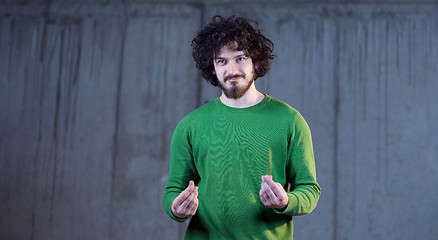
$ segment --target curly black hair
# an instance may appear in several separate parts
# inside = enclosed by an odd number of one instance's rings
[[[237,46],[236,50],[242,51],[252,59],[254,67],[254,80],[265,75],[270,70],[271,64],[271,60],[277,56],[273,54],[274,45],[273,42],[261,34],[261,30],[258,26],[258,22],[254,20],[241,16],[234,15],[226,19],[220,16],[214,16],[209,24],[200,30],[192,41],[192,55],[196,63],[197,68],[201,70],[202,76],[214,86],[218,86],[219,82],[214,72],[214,57],[218,55],[221,49],[231,43],[236,42]]]

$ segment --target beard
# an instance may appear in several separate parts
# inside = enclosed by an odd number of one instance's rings
[[[236,75],[230,76],[224,78],[225,83],[219,82],[219,87],[220,87],[227,98],[236,99],[238,99],[244,96],[254,82],[254,78],[253,77],[244,85],[240,86],[239,87],[238,82],[232,82],[230,87],[227,88],[225,85],[226,81],[229,79],[236,77]],[[243,74],[241,75],[237,75],[241,77],[245,80],[247,75]]]

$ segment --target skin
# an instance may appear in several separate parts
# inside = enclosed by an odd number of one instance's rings
[[[274,208],[280,211],[282,211],[287,207],[289,200],[289,198],[286,192],[281,184],[277,182],[274,182],[271,175],[263,175],[262,178],[261,189],[259,193],[260,198],[262,202],[265,206],[270,208]]]
[[[227,97],[223,90],[220,99],[222,103],[228,106],[236,108],[246,108],[257,104],[264,99],[264,95],[256,89],[254,82],[254,66],[251,58],[242,51],[237,51],[235,43],[231,43],[222,48],[220,52],[214,61],[215,73],[223,89],[225,89],[234,87],[241,88],[248,88],[241,98],[233,98]],[[271,175],[266,175],[262,177],[261,189],[259,193],[261,201],[266,207],[273,208],[281,211],[285,209],[289,201],[288,195],[280,183],[273,181]],[[183,218],[190,217],[196,214],[199,202],[198,197],[198,187],[194,185],[194,181],[190,180],[188,187],[178,195],[172,203],[171,210],[174,215],[179,218]]]
[[[188,187],[177,196],[174,200],[171,206],[171,210],[174,215],[175,216],[179,218],[184,218],[189,217],[195,215],[198,207],[199,202],[198,197],[198,188],[199,187],[195,186],[194,181],[190,180]]]
[[[244,88],[248,87],[248,89],[242,97],[236,99],[227,97],[223,89],[220,98],[221,102],[228,106],[236,108],[246,108],[254,105],[262,101],[265,96],[257,90],[254,83],[254,66],[251,58],[242,51],[236,50],[236,45],[234,42],[223,47],[218,55],[214,58],[214,65],[215,71],[213,72],[217,77],[222,88],[228,89],[234,86],[240,88]],[[246,77],[240,77],[228,78],[232,76],[238,76],[243,75]]]

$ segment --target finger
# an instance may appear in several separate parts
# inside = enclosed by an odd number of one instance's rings
[[[261,199],[262,197],[265,201],[267,200],[265,196],[265,192],[267,191],[266,185],[267,186],[265,182],[262,180],[260,192],[259,190],[259,195]]]
[[[263,174],[262,179],[266,181],[270,179],[272,179],[272,175],[264,175]]]
[[[264,182],[263,184],[262,182],[262,187],[264,191],[268,196],[270,198],[275,197],[275,195],[270,185],[266,182]]]
[[[194,189],[194,183],[191,179],[188,186],[185,190],[184,190],[176,197],[174,201],[175,205],[181,205],[182,202],[191,194]]]
[[[190,209],[189,209],[187,214],[188,216],[192,216],[195,215],[198,207],[198,204],[196,200],[192,205]]]
[[[199,199],[196,197],[195,197],[192,202],[190,206],[192,207],[188,210],[188,215],[193,216],[196,212],[198,208],[199,204]]]
[[[269,204],[269,201],[266,199],[265,194],[266,196],[265,192],[260,191],[259,195],[262,203],[266,206],[270,205]]]
[[[261,183],[262,187],[264,186],[266,188],[270,188],[268,181],[270,180],[269,175],[265,175],[263,176],[262,177],[262,181]]]
[[[185,200],[181,203],[180,208],[181,209],[185,210],[190,208],[190,206],[189,206],[195,197],[195,195],[193,191]]]
[[[278,198],[273,191],[269,185],[266,182],[262,184],[266,185],[265,186],[266,191],[265,189],[266,198],[269,200],[270,204],[275,205],[279,204],[280,202]]]
[[[259,194],[263,204],[268,207],[274,207],[279,201],[274,193],[268,183],[268,181],[272,180],[272,176],[268,175],[264,175],[263,177],[262,175],[262,180],[260,194]]]
[[[273,181],[272,176],[270,176],[266,178],[266,182],[271,190],[274,194],[276,197],[280,197],[280,196],[284,195],[285,191],[283,187],[280,183],[276,182]]]
[[[271,196],[272,198],[271,194],[268,193],[273,191],[271,189],[270,187],[266,181],[265,182],[266,176],[264,176],[261,184],[261,188],[260,192],[263,193],[264,196],[267,201],[270,201]]]
[[[270,188],[274,186],[272,185],[275,185],[276,182],[274,182],[272,176],[270,175],[266,175],[262,176],[262,183],[264,183],[268,184],[268,185]]]
[[[191,195],[192,196],[190,196],[185,200],[188,202],[187,209],[191,209],[193,205],[198,198],[198,189],[199,188],[195,187]]]
[[[188,213],[190,208],[191,208],[190,204],[192,200],[192,195],[188,197],[181,205],[177,206],[176,210],[175,211],[176,215],[179,216],[184,217],[182,218],[189,216]]]
[[[286,191],[280,183],[276,183],[273,188],[271,188],[274,193],[277,197],[281,197],[282,196],[287,193],[286,192]]]
[[[185,209],[187,215],[192,216],[193,216],[196,211],[197,208],[199,203],[198,196],[198,189],[199,188],[195,187],[194,191],[193,191],[191,196],[186,199],[187,205]]]
[[[197,187],[194,187],[193,186],[194,184],[193,183],[189,183],[189,187],[187,188],[193,187],[193,192],[188,193],[190,194],[181,202],[174,200],[171,207],[174,214],[175,215],[182,218],[189,216],[188,213],[192,206],[190,205],[194,198],[197,198]]]
[[[275,184],[269,185],[271,192],[277,197],[278,197],[282,196],[285,191],[281,185],[282,184],[276,183]]]
[[[276,182],[274,182],[271,175],[266,175],[264,178],[265,181],[271,188],[274,187],[274,186]]]
[[[277,202],[277,200],[276,199],[271,197],[268,193],[264,193],[265,198],[266,200],[266,204],[265,206],[272,208],[274,208],[276,206]]]
[[[263,184],[262,182],[262,189],[261,193],[264,199],[267,206],[271,206],[274,201],[275,201],[275,197],[272,193],[272,191],[269,187],[265,181]]]

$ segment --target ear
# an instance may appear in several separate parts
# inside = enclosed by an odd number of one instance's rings
[[[213,75],[216,75],[216,73],[214,69],[212,72]]]

